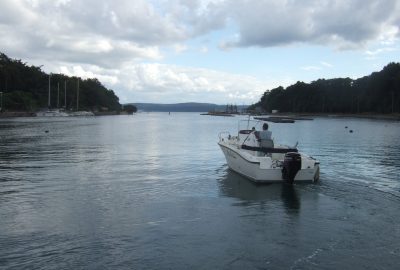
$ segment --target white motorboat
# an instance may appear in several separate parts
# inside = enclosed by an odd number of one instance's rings
[[[225,156],[229,168],[255,182],[265,183],[274,182],[286,182],[290,183],[304,181],[317,181],[319,178],[319,162],[312,157],[298,152],[297,147],[292,147],[276,144],[272,139],[268,142],[260,140],[258,131],[249,129],[249,123],[254,122],[259,123],[259,121],[249,120],[239,121],[239,127],[238,134],[233,136],[227,132],[221,132],[219,135],[219,145]],[[242,123],[247,123],[247,128],[241,129]]]

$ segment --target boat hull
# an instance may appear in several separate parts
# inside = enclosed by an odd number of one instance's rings
[[[286,181],[282,177],[282,168],[278,166],[275,167],[271,165],[271,159],[267,157],[255,157],[236,147],[219,141],[219,145],[224,154],[230,169],[246,177],[255,182],[262,183],[282,182]],[[319,164],[315,164],[312,168],[303,168],[299,170],[294,179],[294,182],[313,182],[319,179]]]

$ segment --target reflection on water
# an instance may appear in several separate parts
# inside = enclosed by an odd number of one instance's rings
[[[281,201],[286,209],[296,210],[300,209],[300,202],[296,190],[296,185],[280,184],[275,183],[273,184],[257,184],[227,168],[225,174],[218,179],[221,195],[240,199],[243,203],[252,204],[267,204],[273,202],[277,202]]]
[[[298,197],[297,193],[295,189],[295,185],[283,184],[282,183],[281,197],[287,209],[300,209],[300,201]]]

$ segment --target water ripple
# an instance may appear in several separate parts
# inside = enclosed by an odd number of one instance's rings
[[[223,155],[216,143],[219,130],[236,131],[238,118],[213,118],[192,114],[160,114],[96,118],[40,119],[1,119],[0,125],[0,269],[76,269],[121,268],[131,269],[188,268],[219,269],[224,268],[251,269],[280,268],[323,268],[328,265],[337,269],[355,265],[375,265],[373,261],[379,261],[384,269],[395,269],[398,263],[396,244],[400,239],[398,208],[400,200],[400,128],[399,123],[352,119],[331,119],[317,118],[313,121],[302,121],[290,125],[270,124],[273,136],[283,143],[294,145],[298,140],[300,150],[317,158],[321,163],[321,179],[318,183],[302,185],[257,185],[228,169]],[[344,127],[350,126],[355,132],[351,135]]]

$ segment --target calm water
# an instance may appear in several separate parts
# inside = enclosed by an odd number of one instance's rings
[[[319,159],[321,163],[321,178],[319,183],[288,186],[278,184],[258,186],[228,170],[222,153],[216,144],[219,131],[236,131],[238,118],[211,117],[187,113],[144,113],[136,115],[91,118],[27,119],[0,119],[0,269],[314,269],[399,269],[400,258],[400,123],[387,121],[318,118],[313,121],[299,121],[294,124],[270,124],[273,135],[279,142],[292,145],[299,141],[299,149]]]

